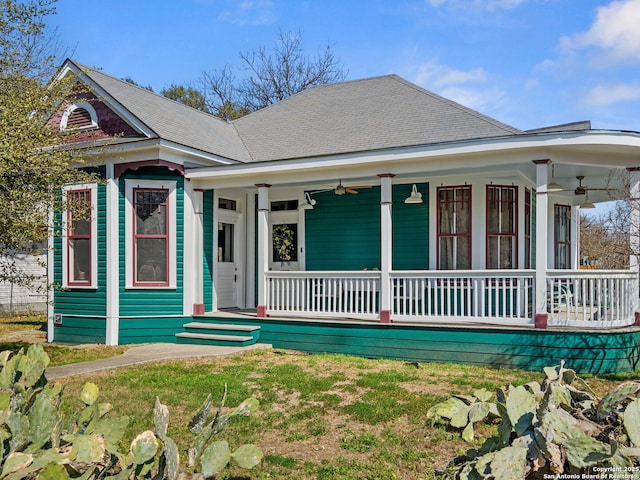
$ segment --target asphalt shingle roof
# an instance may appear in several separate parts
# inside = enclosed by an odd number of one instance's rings
[[[247,151],[233,126],[217,117],[192,108],[101,72],[84,66],[79,66],[87,76],[102,88],[119,103],[154,132],[160,138],[226,158],[241,161],[249,160]]]
[[[234,125],[249,151],[254,162],[258,161],[305,157],[418,145],[521,134],[521,131],[419,87],[395,75],[367,79],[320,86],[306,90],[275,104],[234,121]]]
[[[524,132],[419,87],[395,75],[391,75],[319,86],[301,92],[278,103],[243,117],[230,123],[93,69],[79,66],[97,84],[160,138],[240,162],[253,162],[300,158],[410,146],[426,145],[474,139],[518,135]]]

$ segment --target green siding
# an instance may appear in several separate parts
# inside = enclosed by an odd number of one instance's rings
[[[203,243],[204,247],[203,258],[203,299],[205,307],[205,311],[213,311],[213,289],[214,247],[213,243],[214,233],[214,194],[213,190],[208,190],[203,193]]]
[[[313,210],[306,210],[306,265],[308,270],[356,270],[380,268],[380,187],[361,189],[357,195],[346,194],[341,196],[335,195],[332,191],[312,194],[317,203]],[[393,185],[393,203],[392,207],[393,229],[393,269],[429,269],[429,229],[428,184],[418,184],[418,189],[423,195],[424,202],[420,204],[405,204],[404,200],[410,193],[412,184]]]
[[[313,210],[306,210],[305,231],[306,263],[307,270],[358,270],[380,268],[380,190],[378,186],[370,189],[361,189],[357,195],[346,194],[339,196],[330,191],[312,194],[317,202]]]
[[[119,214],[121,219],[120,238],[120,266],[120,315],[125,317],[130,316],[156,316],[179,315],[183,314],[183,262],[184,240],[183,230],[184,212],[184,178],[177,173],[172,173],[163,168],[154,167],[150,168],[142,168],[133,174],[129,173],[120,178]],[[175,289],[160,288],[138,289],[126,289],[126,243],[132,240],[125,237],[125,215],[130,214],[125,204],[125,179],[132,178],[146,180],[176,180],[176,223],[177,227],[176,238],[176,255],[177,281]],[[121,320],[121,331],[123,321]]]
[[[106,322],[104,318],[79,317],[73,316],[67,316],[63,315],[62,320],[62,325],[54,325],[54,340],[57,342],[80,343],[106,343]]]
[[[150,317],[127,319],[120,318],[119,333],[119,344],[147,343],[160,342],[167,343],[176,343],[175,333],[184,331],[183,325],[189,321],[191,317],[167,317],[158,316],[154,317]]]
[[[581,332],[521,329],[429,327],[401,325],[366,324],[270,319],[234,319],[233,324],[261,326],[260,343],[270,344],[275,348],[289,349],[312,353],[336,353],[374,358],[389,358],[420,362],[459,363],[530,370],[538,370],[565,361],[567,367],[583,372],[598,374],[635,371],[640,367],[640,328],[616,332]],[[217,320],[221,323],[230,323],[229,318]]]
[[[428,195],[429,189],[428,184],[416,184],[418,191],[422,194],[423,204],[405,204],[404,200],[410,195],[412,185],[393,185],[392,221],[393,225],[393,270],[414,270],[429,269],[429,206]]]
[[[106,185],[99,184],[97,190],[97,269],[97,289],[72,289],[63,290],[57,287],[54,291],[54,313],[59,314],[73,315],[91,317],[106,316]],[[54,285],[62,285],[62,273],[63,269],[62,260],[62,254],[63,242],[61,236],[57,235],[54,239]],[[57,221],[61,221],[61,214],[57,214]]]

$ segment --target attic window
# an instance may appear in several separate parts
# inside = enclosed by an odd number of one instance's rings
[[[83,102],[70,105],[67,107],[62,117],[60,124],[60,131],[78,131],[89,130],[98,128],[97,115],[94,108],[88,103]]]

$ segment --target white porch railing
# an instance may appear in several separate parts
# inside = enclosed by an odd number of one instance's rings
[[[504,325],[533,324],[535,301],[535,270],[467,270],[463,271],[395,271],[390,274],[390,316],[393,321],[443,323],[467,322]],[[271,315],[349,318],[368,320],[379,320],[381,307],[381,275],[379,271],[352,271],[338,272],[316,271],[278,272],[267,272],[267,310]],[[549,326],[593,327],[601,328],[633,325],[638,307],[638,277],[630,271],[578,270],[551,270],[547,274]]]
[[[343,317],[361,319],[377,319],[379,314],[380,278],[380,272],[374,271],[324,272],[307,271],[299,272],[280,272],[272,271],[267,273],[267,307],[269,312],[280,315],[299,315],[337,317]]]
[[[449,323],[454,321],[511,324],[524,324],[531,323],[533,316],[534,291],[534,271],[528,270],[511,271],[499,270],[469,270],[459,271],[411,271],[395,272],[391,274],[392,290],[392,318],[407,321],[414,321],[439,319]]]
[[[553,270],[547,272],[547,283],[549,322],[550,326],[612,327],[626,326],[633,324],[638,304],[638,277],[635,272],[624,270]]]

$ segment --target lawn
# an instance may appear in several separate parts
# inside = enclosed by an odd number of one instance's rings
[[[509,382],[517,385],[541,379],[541,373],[460,365],[419,364],[333,355],[307,355],[292,351],[263,350],[212,360],[185,360],[131,367],[63,380],[69,412],[78,406],[77,395],[85,381],[91,380],[101,388],[101,401],[112,403],[117,414],[131,416],[129,439],[141,431],[153,428],[152,410],[156,395],[168,407],[171,415],[170,434],[185,451],[191,438],[186,425],[209,392],[219,398],[226,382],[228,386],[227,406],[233,407],[249,396],[260,400],[260,408],[250,417],[235,419],[221,435],[232,447],[247,443],[257,443],[265,453],[264,461],[251,472],[229,469],[222,475],[222,479],[430,479],[445,470],[449,461],[469,448],[452,429],[427,425],[425,416],[430,407],[455,393],[468,394],[478,388],[495,389]],[[622,378],[589,376],[588,382],[598,393],[609,389]],[[66,357],[67,353],[58,350],[58,362],[75,361],[78,357]],[[490,436],[492,428],[486,428],[480,433]]]

